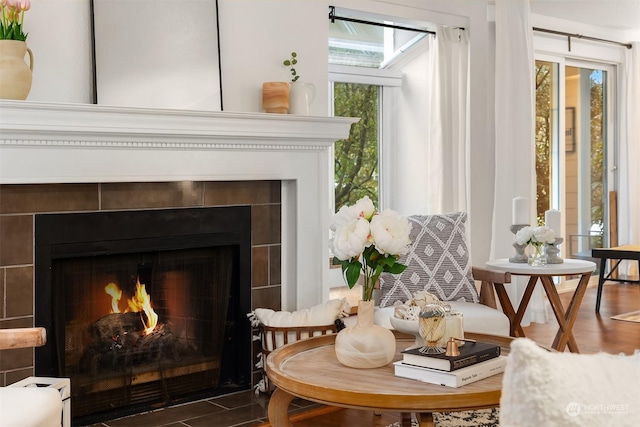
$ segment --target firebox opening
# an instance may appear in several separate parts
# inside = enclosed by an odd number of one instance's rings
[[[36,217],[36,323],[50,330],[48,344],[36,352],[36,374],[71,377],[74,422],[96,422],[102,419],[169,405],[203,396],[221,394],[250,387],[251,373],[250,344],[250,326],[245,315],[250,304],[250,208],[234,207],[100,213],[40,215]]]

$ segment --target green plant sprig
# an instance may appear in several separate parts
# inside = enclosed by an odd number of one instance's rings
[[[297,64],[297,54],[294,50],[294,52],[291,52],[291,57],[283,62],[283,65],[290,67],[290,71],[292,76],[292,80],[290,81],[294,82],[297,81],[300,77],[297,73],[297,72],[294,66]]]

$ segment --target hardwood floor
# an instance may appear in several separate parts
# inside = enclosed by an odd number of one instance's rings
[[[611,282],[605,285],[601,307],[599,315],[595,313],[596,288],[588,288],[580,309],[573,331],[581,353],[595,353],[600,351],[615,354],[619,353],[632,354],[635,349],[640,349],[640,323],[621,321],[610,319],[613,315],[640,310],[640,286],[632,284],[619,284]],[[343,409],[320,416],[293,423],[295,427],[330,427],[335,426],[364,427],[372,427],[386,426],[401,419],[398,413],[384,413],[377,415],[372,412],[352,409]],[[526,336],[543,345],[550,345],[554,339],[558,325],[549,309],[551,321],[545,324],[532,324],[524,328]],[[572,293],[562,293],[561,299],[565,308],[569,303]]]
[[[640,310],[640,286],[636,284],[618,284],[614,282],[610,282],[604,287],[600,313],[595,313],[596,288],[588,288],[584,298],[573,331],[581,353],[595,353],[600,351],[615,354],[619,353],[632,354],[635,349],[640,349],[640,323],[613,320],[609,317],[633,311]],[[549,344],[553,341],[558,326],[554,317],[550,313],[551,321],[546,324],[532,324],[524,329],[526,336],[542,344]],[[570,301],[571,293],[565,293],[560,295],[565,308]]]

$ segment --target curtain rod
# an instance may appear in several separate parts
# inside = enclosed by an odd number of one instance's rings
[[[594,41],[606,43],[614,44],[626,47],[628,49],[632,48],[632,43],[625,43],[609,40],[592,37],[579,34],[574,34],[560,31],[545,29],[543,28],[533,27],[533,31],[543,32],[558,35],[567,36],[568,44],[568,50],[571,51],[571,37],[576,38]]]
[[[335,13],[335,6],[329,6],[329,18],[333,24],[337,20],[359,23],[378,26],[389,28],[412,31],[417,32],[431,34],[435,35],[437,34],[433,31],[423,29],[419,29],[401,26],[390,24],[381,23],[344,17],[338,16]]]

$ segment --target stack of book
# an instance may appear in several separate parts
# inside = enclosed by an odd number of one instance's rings
[[[463,346],[459,347],[460,355],[456,356],[447,356],[443,354],[423,354],[416,348],[403,351],[403,360],[394,363],[395,376],[413,379],[429,383],[453,387],[459,387],[503,372],[506,365],[506,356],[501,355],[500,346],[481,342],[466,342]]]

